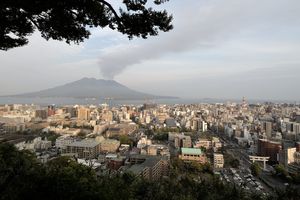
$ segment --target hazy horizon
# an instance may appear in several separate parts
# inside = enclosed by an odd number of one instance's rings
[[[205,100],[209,101],[210,99],[214,101],[219,101],[217,100],[224,101],[228,101],[241,102],[244,97],[248,102],[249,102],[253,103],[269,101],[280,102],[296,102],[300,101],[300,99],[282,99],[258,98],[254,98],[247,96],[242,96],[234,98],[232,97],[210,97],[206,96],[200,97],[188,97],[172,96],[181,99],[180,102],[185,100],[188,102],[198,101],[201,100]],[[14,95],[21,95],[25,93],[17,93],[15,94],[10,94],[0,95],[0,98],[12,97],[18,99],[18,98],[23,99],[27,99],[26,103],[28,99],[42,98],[47,99],[52,99],[50,98],[57,99],[55,98],[61,99],[65,98],[66,102],[68,98],[75,99],[81,99],[77,97],[14,97]],[[87,77],[83,77],[83,78],[69,82],[67,82],[63,84],[54,86],[49,88],[45,88],[37,91],[30,91],[27,93],[35,92],[39,92],[45,90],[51,89],[57,87],[58,87],[71,83],[84,79],[104,80],[109,81],[114,81],[116,80],[101,78]],[[122,101],[134,101],[136,100],[119,100]],[[154,93],[149,93],[147,94],[154,95],[158,95]],[[123,85],[127,87],[127,86],[117,81],[115,82],[119,83]],[[0,102],[4,100],[0,99]],[[140,91],[136,90],[138,91],[136,92],[142,92]],[[163,95],[166,96],[170,96],[168,95]],[[141,101],[142,100],[138,100],[136,101]],[[176,100],[173,102],[176,103]],[[85,97],[88,98],[90,97]],[[147,99],[150,100],[152,99]],[[171,102],[173,101],[172,99]]]
[[[240,99],[244,96],[249,99],[262,99],[300,101],[300,95],[298,91],[300,68],[300,20],[300,1],[294,0],[279,0],[275,2],[270,0],[247,0],[243,1],[237,0],[220,1],[212,0],[193,0],[179,1],[173,0],[162,6],[174,17],[174,30],[145,40],[139,39],[128,40],[125,35],[106,29],[92,29],[92,37],[79,45],[68,45],[63,42],[42,39],[38,32],[31,36],[29,45],[7,51],[0,51],[1,70],[0,89],[0,96],[32,92],[50,88],[78,80],[84,77],[92,77],[98,79],[112,79],[130,88],[138,91],[157,95],[176,96],[183,98],[201,98]]]

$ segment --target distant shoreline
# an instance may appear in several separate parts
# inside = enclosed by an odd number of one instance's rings
[[[61,105],[77,105],[75,104],[84,105],[95,105],[102,104],[106,103],[112,106],[123,105],[127,104],[128,105],[141,105],[145,103],[168,104],[189,104],[212,103],[225,103],[229,102],[236,103],[241,103],[241,99],[225,99],[203,98],[194,98],[196,99],[188,98],[167,98],[151,99],[147,98],[143,99],[115,99],[105,98],[107,99],[101,98],[88,98],[90,97],[85,98],[63,97],[27,97],[5,96],[0,96],[0,104],[34,104],[44,106],[52,104]],[[284,100],[248,100],[249,105],[250,104],[263,103],[267,102],[278,103],[299,104],[300,101]]]

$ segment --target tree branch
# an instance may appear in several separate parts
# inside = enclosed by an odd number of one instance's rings
[[[39,29],[40,27],[39,26],[34,20],[31,16],[27,15],[26,17]]]
[[[111,4],[104,0],[96,0],[101,3],[102,3],[108,7],[112,12],[114,15],[116,19],[118,24],[121,25],[120,22],[121,24],[121,20],[118,14],[112,6]]]

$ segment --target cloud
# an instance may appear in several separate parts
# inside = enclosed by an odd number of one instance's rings
[[[175,29],[168,33],[162,33],[158,38],[151,38],[145,41],[138,40],[129,44],[120,45],[104,50],[99,59],[99,64],[100,70],[104,77],[108,78],[112,78],[121,73],[130,66],[142,63],[147,60],[151,60],[163,57],[167,55],[190,51],[194,49],[202,49],[213,48],[232,38],[240,32],[246,30],[251,31],[253,27],[257,27],[262,30],[275,28],[280,30],[280,26],[288,24],[300,24],[293,21],[299,17],[298,11],[294,8],[300,5],[296,0],[279,0],[275,2],[270,0],[248,0],[242,1],[238,0],[212,1],[187,0],[182,3],[173,11]]]
[[[84,49],[84,45],[69,45],[63,42],[51,40],[47,41],[39,36],[39,33],[36,33],[29,38],[30,43],[26,46],[12,49],[8,51],[0,51],[0,71],[1,75],[0,84],[0,95],[4,95],[21,93],[35,91],[52,87],[82,78],[84,76],[91,76],[91,74],[99,73],[97,66],[97,60],[89,58],[82,58],[81,53]]]

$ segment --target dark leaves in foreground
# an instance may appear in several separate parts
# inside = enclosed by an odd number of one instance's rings
[[[89,29],[93,27],[98,27],[102,28],[107,27],[114,29],[126,35],[130,38],[135,36],[145,38],[152,35],[157,35],[159,31],[168,31],[173,28],[171,24],[172,16],[165,11],[158,11],[146,6],[147,0],[123,0],[120,6],[126,7],[126,11],[120,8],[120,13],[108,1],[102,0],[61,0],[57,1],[51,0],[0,0],[0,50],[7,50],[16,47],[22,46],[28,43],[28,37],[37,29],[45,39],[63,40],[69,43],[73,42],[78,43],[89,37],[90,33]],[[154,0],[155,4],[160,4],[166,2]]]

